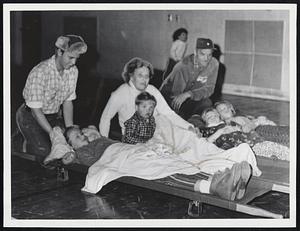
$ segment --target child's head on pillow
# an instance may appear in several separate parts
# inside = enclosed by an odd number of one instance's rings
[[[89,143],[88,138],[84,135],[79,127],[75,126],[69,126],[71,127],[67,127],[64,133],[64,135],[68,144],[72,146],[74,150],[75,150],[83,146],[88,144]]]
[[[214,106],[219,114],[222,120],[226,120],[231,118],[236,115],[236,112],[233,106],[230,102],[226,101],[218,101],[220,102],[216,102]]]
[[[202,119],[208,127],[217,125],[221,123],[222,121],[218,112],[215,108],[214,108],[211,107],[206,109],[202,112],[201,117]]]

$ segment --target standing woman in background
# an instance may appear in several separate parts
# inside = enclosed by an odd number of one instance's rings
[[[163,74],[163,80],[170,74],[177,62],[178,62],[183,59],[184,56],[187,48],[187,44],[186,42],[188,38],[188,31],[184,28],[179,28],[172,34],[173,42],[170,51],[170,55],[165,72]]]

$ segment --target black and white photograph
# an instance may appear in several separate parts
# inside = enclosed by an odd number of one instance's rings
[[[4,227],[204,227],[296,227],[296,140],[297,67],[296,62],[297,4],[182,4],[128,4],[81,3],[41,4],[8,4],[3,4],[3,110],[4,126],[3,137]]]

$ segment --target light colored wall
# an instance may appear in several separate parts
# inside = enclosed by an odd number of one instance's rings
[[[63,33],[63,16],[67,15],[89,17],[97,17],[97,32],[98,36],[97,45],[100,56],[100,60],[98,64],[98,72],[101,77],[119,77],[125,63],[131,58],[137,56],[147,59],[158,69],[164,69],[167,59],[172,40],[171,37],[174,30],[180,27],[188,28],[189,34],[187,54],[192,53],[194,49],[197,37],[209,37],[224,50],[225,36],[225,20],[279,20],[284,21],[283,58],[281,85],[281,91],[285,94],[289,94],[289,56],[288,48],[289,46],[289,35],[288,31],[289,23],[289,16],[288,11],[270,10],[240,11],[224,10],[207,10],[179,11],[175,10],[141,11],[90,11],[82,12],[78,11],[74,12],[42,12],[42,26],[43,46],[42,44],[43,57],[48,57],[53,49],[53,45],[57,36]],[[173,21],[168,21],[168,15],[172,15]]]

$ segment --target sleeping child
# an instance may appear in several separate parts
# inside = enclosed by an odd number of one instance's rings
[[[202,119],[205,123],[205,127],[200,127],[199,129],[203,136],[203,137],[207,137],[208,141],[213,143],[217,146],[225,150],[229,149],[238,145],[242,143],[248,143],[250,147],[253,147],[256,143],[265,141],[259,135],[252,131],[248,133],[243,132],[241,127],[236,124],[231,125],[227,125],[224,121],[222,121],[219,114],[217,110],[213,108],[209,108],[204,110],[201,116]]]
[[[203,136],[203,137],[207,137],[208,141],[213,143],[217,146],[225,150],[235,147],[242,143],[248,143],[256,155],[274,158],[274,159],[278,159],[289,160],[289,150],[286,146],[273,142],[267,141],[255,131],[251,131],[247,133],[242,131],[242,128],[236,124],[232,125],[228,125],[223,121],[221,119],[219,114],[217,110],[213,108],[207,108],[202,114],[202,119],[206,125],[205,127],[200,127],[199,129]]]
[[[77,163],[85,165],[90,166],[98,160],[104,152],[105,149],[112,144],[119,142],[105,137],[101,137],[99,133],[95,127],[90,127],[82,129],[82,130],[78,127],[74,127],[69,127],[65,130],[64,135],[68,143],[73,149],[73,151],[68,152],[63,156],[62,161],[66,165],[73,163]]]
[[[236,124],[240,126],[242,131],[245,132],[249,132],[257,127],[261,125],[270,125],[275,126],[276,124],[272,121],[268,120],[266,117],[262,116],[256,117],[258,118],[254,118],[243,116],[236,116],[236,114],[235,110],[233,106],[230,102],[226,101],[220,101],[215,103],[215,105],[214,105],[222,120],[226,122],[228,124]]]
[[[134,144],[139,143],[144,143],[153,137],[155,130],[156,126],[155,119],[153,115],[154,110],[157,103],[155,97],[147,92],[141,92],[136,98],[135,103],[136,107],[136,111],[133,116],[124,123],[125,129],[124,136],[123,134],[122,141],[124,143]]]
[[[256,118],[251,116],[237,116],[235,110],[233,106],[230,102],[226,101],[220,101],[216,102],[214,106],[220,115],[221,119],[228,124],[236,124],[241,127],[242,131],[247,133],[254,130],[267,141],[275,142],[289,147],[289,126],[281,126],[277,125],[272,121],[268,120],[265,116],[260,116]]]

